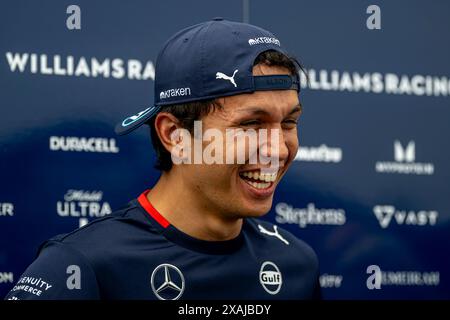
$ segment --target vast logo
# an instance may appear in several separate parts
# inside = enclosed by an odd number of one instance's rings
[[[284,224],[296,224],[303,229],[309,225],[343,225],[346,221],[346,215],[344,209],[320,209],[315,207],[315,204],[309,203],[306,208],[295,208],[285,203],[278,203],[275,207],[276,216],[275,219],[277,223]]]
[[[333,148],[329,147],[323,144],[318,147],[312,147],[302,146],[300,147],[294,160],[298,161],[317,162],[330,162],[337,163],[342,161],[342,149],[338,148]]]
[[[400,210],[391,205],[378,205],[373,207],[373,212],[378,220],[381,227],[385,228],[389,227],[391,221],[395,221],[396,224],[401,225],[428,226],[426,225],[434,226],[436,223],[439,215],[437,211],[431,210],[432,211],[421,210],[416,212],[409,210]]]
[[[81,76],[94,78],[98,77],[119,79],[126,78],[133,80],[154,80],[155,76],[154,64],[150,61],[143,62],[133,59],[126,60],[118,58],[114,58],[98,59],[94,57],[88,58],[82,56],[78,58],[71,56],[64,57],[59,55],[50,56],[45,54],[25,53],[18,53],[6,52],[6,58],[11,72],[17,72],[22,73],[29,72],[33,74],[51,75],[58,76],[73,76],[77,77]]]
[[[282,275],[279,269],[276,264],[270,261],[267,261],[262,264],[259,274],[261,284],[267,293],[273,295],[277,294],[280,290],[282,285]]]
[[[103,195],[103,191],[94,191],[76,190],[70,189],[64,196],[64,201],[58,201],[56,206],[58,215],[62,217],[74,217],[79,218],[79,226],[81,227],[88,223],[88,218],[98,218],[109,214],[112,212],[110,204],[107,202],[102,201]]]
[[[185,287],[185,280],[183,275],[179,268],[171,264],[164,263],[156,267],[153,271],[151,277],[151,287],[154,293],[158,299],[163,300],[176,300],[180,298],[184,291]]]
[[[430,163],[415,163],[416,153],[415,142],[411,141],[404,147],[399,140],[394,140],[394,156],[395,162],[384,162],[380,161],[376,162],[375,167],[376,172],[381,173],[390,173],[407,174],[428,175],[432,175],[434,172],[434,164]]]
[[[54,136],[49,137],[49,144],[50,150],[55,151],[91,152],[108,153],[118,153],[119,149],[114,138],[109,139],[105,138],[91,137],[92,138],[80,137],[74,137]]]
[[[8,202],[1,203],[0,201],[0,217],[3,216],[13,216],[14,214],[14,205],[11,203],[6,203]]]

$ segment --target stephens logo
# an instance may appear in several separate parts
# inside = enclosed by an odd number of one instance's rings
[[[112,212],[110,204],[107,202],[102,201],[103,195],[102,191],[73,190],[72,189],[67,191],[64,197],[64,201],[57,201],[57,212],[60,217],[74,217],[79,218],[79,225],[80,227],[84,225],[88,222],[88,218],[95,218],[102,217],[111,213]]]
[[[346,221],[346,215],[344,209],[320,209],[315,207],[315,204],[309,203],[306,208],[293,208],[292,206],[285,203],[278,203],[275,208],[276,215],[275,220],[277,223],[284,224],[297,224],[300,228],[304,228],[310,225],[343,225]]]

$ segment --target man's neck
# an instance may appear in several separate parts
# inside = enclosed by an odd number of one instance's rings
[[[210,207],[200,198],[198,193],[193,192],[192,188],[183,185],[183,180],[176,177],[174,173],[170,172],[164,172],[156,184],[147,195],[147,199],[158,212],[176,228],[192,237],[203,240],[214,241],[221,241],[233,239],[239,235],[242,227],[243,218],[233,218],[221,216],[219,212]]]

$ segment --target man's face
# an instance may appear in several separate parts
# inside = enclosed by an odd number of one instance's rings
[[[274,90],[272,91],[258,91],[251,94],[244,94],[218,99],[222,107],[202,118],[203,132],[211,128],[220,130],[226,138],[226,131],[232,129],[243,130],[247,132],[252,129],[258,133],[263,129],[267,130],[268,141],[266,145],[270,151],[269,155],[271,159],[277,158],[280,168],[269,168],[270,164],[258,162],[250,163],[249,142],[244,145],[245,150],[236,150],[241,146],[234,144],[234,163],[214,164],[183,164],[183,178],[207,208],[216,212],[220,215],[225,215],[231,218],[252,216],[256,217],[266,214],[271,208],[275,189],[277,185],[296,155],[298,148],[297,123],[301,110],[297,92],[293,90]],[[270,66],[260,64],[253,68],[253,75],[289,74],[288,70],[282,67]],[[245,163],[237,163],[236,157],[239,152],[245,154]],[[276,140],[271,139],[273,133],[272,129],[278,129],[278,136]],[[229,152],[231,147],[223,140],[223,149]],[[211,142],[203,142],[203,149],[207,147]],[[256,146],[258,154],[262,150]],[[268,171],[273,174],[263,174]]]

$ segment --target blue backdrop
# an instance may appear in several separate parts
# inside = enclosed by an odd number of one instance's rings
[[[290,51],[300,59],[309,71],[310,86],[301,93],[304,112],[299,128],[301,149],[288,174],[277,190],[273,208],[267,217],[309,243],[317,252],[321,265],[321,285],[326,299],[450,299],[450,206],[449,202],[450,156],[448,138],[450,134],[450,1],[414,1],[311,0],[193,1],[2,1],[0,15],[0,298],[6,294],[33,259],[39,244],[53,235],[66,232],[120,207],[157,181],[158,172],[153,169],[154,157],[147,128],[125,137],[115,137],[113,129],[116,122],[149,106],[153,100],[154,65],[157,53],[166,39],[181,28],[218,16],[237,21],[244,20],[272,31]],[[77,4],[81,11],[81,30],[71,30],[66,27],[67,6]],[[369,265],[378,265],[382,272],[382,288],[371,290],[366,286]],[[367,29],[367,6],[377,4],[381,13],[381,29]]]

